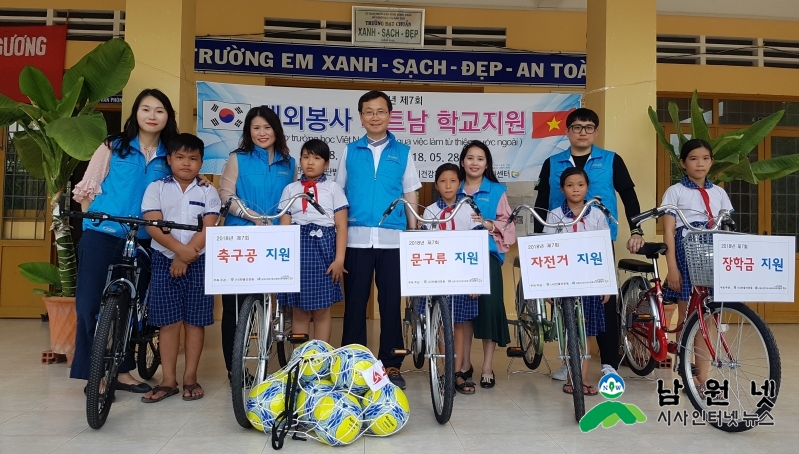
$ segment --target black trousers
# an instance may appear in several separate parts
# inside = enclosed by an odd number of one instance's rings
[[[605,318],[605,332],[599,332],[596,338],[598,346],[600,352],[601,364],[608,364],[618,369],[620,361],[619,349],[620,347],[620,336],[619,338],[620,323],[619,316],[617,312],[617,296],[612,294],[609,300],[604,306]]]
[[[403,347],[401,311],[400,280],[399,270],[400,266],[399,249],[355,248],[348,248],[345,257],[345,268],[348,272],[344,276],[345,309],[343,327],[342,346],[355,343],[365,345],[367,344],[366,310],[374,277],[377,288],[377,297],[380,313],[380,344],[378,357],[385,367],[400,367],[403,357],[392,355],[392,349]]]

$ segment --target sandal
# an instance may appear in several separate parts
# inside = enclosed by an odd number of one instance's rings
[[[472,379],[474,370],[472,365],[470,363],[470,365],[469,369],[465,371],[461,371],[463,374],[466,381],[473,383],[471,379]]]
[[[481,377],[480,387],[485,388],[493,388],[495,385],[495,379],[494,374],[489,375],[483,374]]]
[[[571,383],[567,383],[563,385],[562,390],[564,393],[569,394],[573,394],[573,387]]]
[[[456,380],[455,381],[455,390],[462,394],[470,395],[475,393],[474,383],[469,382],[464,372],[458,371],[460,372],[455,373]],[[458,383],[457,380],[459,378],[465,381],[462,383]]]
[[[589,385],[583,384],[583,391],[584,395],[592,396],[596,396],[599,393],[597,389],[593,385]]]
[[[183,384],[183,401],[191,401],[198,400],[204,397],[204,391],[199,383],[195,383],[189,385]],[[194,395],[194,391],[201,390],[203,394]],[[188,392],[189,396],[184,395]]]
[[[152,403],[159,402],[180,392],[177,386],[173,387],[163,386],[157,386],[151,389],[152,393],[151,398],[142,397],[141,401],[145,403]],[[153,398],[157,393],[164,393],[161,397]]]

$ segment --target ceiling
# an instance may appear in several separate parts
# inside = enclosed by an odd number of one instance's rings
[[[657,0],[658,13],[664,14],[712,16],[799,20],[799,0]],[[395,5],[418,6],[437,6],[506,9],[584,11],[588,0],[372,0],[358,3],[391,6]],[[324,0],[350,2],[353,0]]]

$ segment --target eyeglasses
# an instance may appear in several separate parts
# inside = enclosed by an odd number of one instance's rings
[[[389,112],[385,110],[372,111],[371,110],[362,112],[360,114],[366,117],[374,117],[372,116],[384,117],[389,114]]]
[[[584,131],[585,133],[590,134],[594,133],[596,130],[596,126],[594,125],[571,125],[568,129],[573,133],[578,134]]]

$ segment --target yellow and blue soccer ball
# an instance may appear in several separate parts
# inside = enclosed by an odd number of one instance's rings
[[[329,378],[331,362],[329,353],[335,349],[329,344],[320,340],[311,340],[297,347],[294,351],[289,362],[299,358],[304,358],[299,370],[299,380],[301,385],[307,385],[317,380]]]
[[[315,423],[313,416],[313,410],[319,398],[332,393],[334,389],[333,383],[328,380],[321,380],[310,383],[306,386],[301,388],[297,395],[295,406],[295,413],[301,428],[311,428]]]
[[[363,424],[368,426],[368,430],[373,434],[379,436],[388,436],[394,434],[402,428],[409,418],[410,408],[408,400],[403,391],[398,387],[392,384],[389,384],[378,390],[367,392],[364,398],[369,404],[364,408],[363,415]]]
[[[345,391],[349,391],[362,397],[369,389],[368,385],[361,372],[366,370],[372,367],[376,361],[374,355],[365,347],[360,345],[354,344],[340,351],[332,357],[330,369],[330,378],[337,390]]]
[[[357,397],[336,390],[326,395],[319,397],[315,403],[312,414],[312,419],[315,423],[314,430],[320,441],[331,446],[344,445],[349,444],[359,437],[362,425],[361,416],[362,410]]]
[[[246,406],[246,415],[253,427],[260,431],[269,431],[275,423],[276,418],[285,410],[285,404],[286,374],[278,374],[271,376],[251,390]]]

